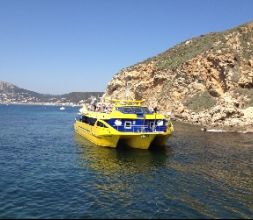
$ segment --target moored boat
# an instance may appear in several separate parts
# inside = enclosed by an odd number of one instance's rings
[[[74,128],[77,133],[96,145],[115,148],[120,144],[124,144],[132,148],[147,149],[152,145],[165,145],[168,138],[172,133],[174,129],[170,119],[161,114],[156,111],[151,111],[146,107],[142,105],[143,101],[121,100],[112,100],[113,104],[111,111],[100,106],[99,109],[94,108],[93,110],[88,110],[85,105],[81,110],[75,121]]]

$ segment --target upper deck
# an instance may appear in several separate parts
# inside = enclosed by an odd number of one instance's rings
[[[111,100],[115,107],[131,106],[142,106],[142,103],[146,100],[118,100],[115,99]]]
[[[128,119],[136,119],[140,118],[151,119],[164,119],[165,117],[161,114],[152,111],[147,107],[146,107],[141,104],[145,101],[143,100],[117,100],[113,99],[112,101],[111,99],[112,104],[110,110],[104,108],[100,109],[96,109],[95,111],[88,110],[86,107],[82,114],[87,116],[99,119],[111,119],[115,118]]]
[[[117,130],[117,131],[124,132],[165,132],[167,127],[168,122],[164,115],[152,111],[146,107],[142,105],[143,101],[121,100],[114,100],[113,104],[111,111],[107,112],[99,111],[89,111],[87,108],[86,111],[81,114],[82,115],[80,120],[91,125],[95,125],[96,121],[101,121],[99,122],[105,123],[105,126],[110,126]]]

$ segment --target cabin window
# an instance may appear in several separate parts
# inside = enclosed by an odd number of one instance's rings
[[[127,114],[151,114],[151,111],[146,107],[133,106],[131,107],[119,107],[116,109],[122,113]]]
[[[101,122],[99,120],[97,123],[97,126],[107,128],[107,126]]]
[[[96,122],[96,120],[98,119],[94,118],[85,117],[83,120],[83,122],[92,126],[94,126]]]
[[[82,115],[81,120],[83,123],[88,123],[88,117],[84,116],[83,117]]]
[[[96,121],[96,119],[94,118],[89,118],[89,124],[93,126],[95,125]]]
[[[82,116],[81,119],[82,122],[90,125],[94,126],[97,120],[96,118],[90,118],[86,116]]]
[[[126,130],[127,129],[131,129],[132,127],[132,122],[128,121],[126,121],[124,126]]]
[[[150,122],[150,128],[153,129],[154,129],[155,123],[154,122]]]

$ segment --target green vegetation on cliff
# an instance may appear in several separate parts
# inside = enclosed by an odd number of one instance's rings
[[[215,106],[216,102],[216,100],[210,95],[208,91],[203,91],[205,92],[198,93],[193,96],[194,97],[188,98],[185,102],[185,106],[189,109],[195,112],[199,112],[205,110],[214,106]]]

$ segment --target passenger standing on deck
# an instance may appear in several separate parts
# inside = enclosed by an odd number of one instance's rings
[[[157,113],[158,109],[156,106],[154,109],[154,113]]]
[[[92,106],[94,111],[96,111],[97,105],[97,101],[96,97],[94,97],[91,102],[91,106]]]

